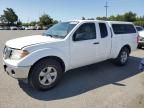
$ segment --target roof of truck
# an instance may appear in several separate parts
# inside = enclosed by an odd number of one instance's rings
[[[122,24],[134,24],[132,22],[128,22],[120,21],[105,21],[107,22],[113,24],[111,23]]]
[[[115,23],[118,24],[134,24],[132,22],[128,22],[120,21],[110,21],[98,20],[75,20],[73,21],[84,22],[107,22],[111,24]]]

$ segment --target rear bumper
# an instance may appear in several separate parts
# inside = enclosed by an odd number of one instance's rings
[[[30,66],[26,67],[17,67],[4,63],[3,65],[5,72],[7,72],[8,75],[16,79],[27,79],[28,77],[29,72],[30,68]]]

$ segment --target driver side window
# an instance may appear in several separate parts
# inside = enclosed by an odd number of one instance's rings
[[[76,31],[73,36],[73,41],[80,41],[87,40],[96,39],[96,31],[95,24],[93,23],[84,23],[86,24],[82,24]]]

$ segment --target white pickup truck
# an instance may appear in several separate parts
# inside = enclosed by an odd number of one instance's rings
[[[7,41],[3,53],[4,69],[10,76],[19,80],[27,79],[30,85],[39,90],[47,90],[55,86],[59,82],[63,75],[63,73],[69,70],[83,66],[103,61],[109,59],[114,59],[115,63],[119,65],[124,65],[127,63],[129,55],[132,51],[136,49],[137,45],[137,38],[138,34],[133,24],[128,22],[122,22],[91,20],[80,20],[76,21],[63,22],[59,23],[50,28],[42,35],[31,36],[23,37]]]

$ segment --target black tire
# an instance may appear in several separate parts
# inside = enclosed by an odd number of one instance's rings
[[[116,65],[121,66],[123,66],[127,64],[130,52],[128,48],[127,47],[123,47],[125,48],[122,48],[118,56],[114,61]],[[128,55],[126,56],[128,57],[124,59],[126,60],[121,60],[123,59],[122,56],[124,54]]]
[[[34,88],[41,91],[45,91],[50,89],[56,86],[59,82],[62,77],[63,74],[62,69],[62,68],[59,62],[53,59],[43,59],[39,61],[31,68],[29,78],[29,84]],[[49,85],[45,85],[41,83],[40,78],[40,76],[41,78],[40,73],[45,71],[41,71],[47,67],[53,67],[56,71],[57,73],[57,77],[56,77],[54,82]],[[49,83],[49,80],[47,79],[48,81],[47,82]]]

